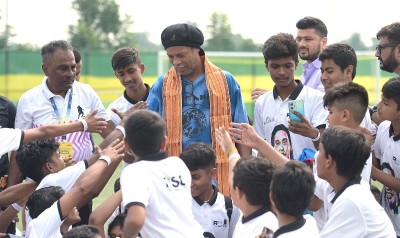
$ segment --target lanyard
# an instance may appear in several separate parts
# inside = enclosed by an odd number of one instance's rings
[[[62,123],[67,124],[69,123],[69,119],[71,110],[72,99],[73,89],[71,88],[69,97],[68,102],[67,111],[66,113],[64,122],[63,123],[61,115],[56,105],[53,97],[50,98],[50,101],[54,110],[55,113],[58,119],[60,124]],[[66,138],[65,134],[62,138],[64,141]]]

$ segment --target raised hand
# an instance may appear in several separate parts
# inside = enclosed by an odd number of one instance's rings
[[[97,152],[100,156],[108,156],[111,160],[112,161],[120,161],[124,155],[124,143],[118,139],[117,139],[111,143],[108,147],[103,150],[101,150],[96,144],[95,148]]]
[[[63,156],[60,158],[62,158],[65,164],[65,168],[66,167],[73,165],[75,161],[74,160],[72,157],[73,156],[68,156],[67,158]]]
[[[266,93],[268,90],[260,88],[256,88],[254,89],[253,89],[251,93],[251,97],[253,101],[256,101],[259,97],[260,96]]]
[[[232,123],[234,122],[230,123],[229,133],[232,137],[235,142],[246,146],[252,148],[257,148],[258,144],[258,141],[263,140],[257,133],[254,128],[250,125],[245,123]]]
[[[101,133],[102,131],[102,130],[106,129],[107,125],[107,123],[104,118],[98,117],[96,115],[98,111],[99,110],[94,110],[88,114],[83,118],[86,122],[88,126],[87,131],[87,132],[94,133]]]
[[[134,104],[131,108],[124,112],[121,112],[114,108],[111,109],[112,111],[118,115],[121,119],[121,120],[123,119],[133,112],[133,111],[141,109],[146,109],[148,105],[146,101],[139,101],[138,103]]]
[[[230,136],[226,130],[225,131],[224,127],[220,127],[215,129],[215,133],[216,139],[218,143],[224,152],[226,153],[229,149],[234,147],[235,146]]]

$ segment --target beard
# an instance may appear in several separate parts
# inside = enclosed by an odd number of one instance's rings
[[[309,61],[313,61],[317,59],[319,55],[320,52],[319,51],[317,52],[313,53],[315,54],[311,54],[305,55],[303,56],[299,54],[299,56],[302,60]]]
[[[320,48],[321,50],[321,45],[320,42],[316,48],[318,50],[316,51],[312,53],[311,53],[309,49],[308,48],[308,53],[310,54],[306,55],[303,55],[299,54],[299,56],[302,60],[309,61],[313,61],[317,59],[318,58],[321,51]]]
[[[394,51],[392,51],[389,57],[386,61],[381,60],[380,59],[381,63],[380,69],[386,71],[390,73],[393,73],[395,69],[399,66],[400,63],[396,61],[396,58],[394,56]]]

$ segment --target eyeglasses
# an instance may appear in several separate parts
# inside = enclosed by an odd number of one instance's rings
[[[376,46],[376,50],[380,55],[381,53],[381,51],[386,48],[389,47],[396,47],[396,46],[400,44],[398,43],[388,43],[386,44],[379,44]]]

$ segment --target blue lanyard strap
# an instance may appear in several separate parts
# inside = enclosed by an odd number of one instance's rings
[[[71,88],[68,101],[67,112],[65,116],[64,123],[62,120],[61,114],[60,113],[56,105],[53,97],[49,99],[52,105],[54,111],[58,119],[60,124],[62,123],[68,124],[69,123],[69,119],[71,110],[72,100],[73,89]]]

